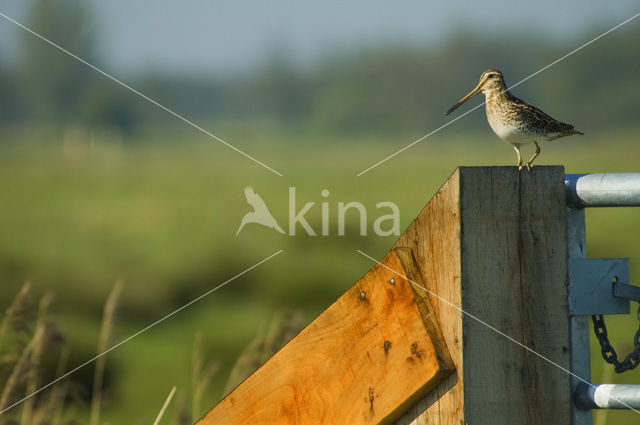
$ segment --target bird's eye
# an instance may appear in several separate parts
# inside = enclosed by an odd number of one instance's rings
[[[490,73],[490,75],[489,73],[487,77],[489,78],[492,78],[494,74]]]

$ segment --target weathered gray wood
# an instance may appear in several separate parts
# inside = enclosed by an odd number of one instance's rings
[[[534,167],[534,173],[518,172],[515,167],[462,167],[456,171],[395,244],[411,248],[428,289],[567,369],[569,365],[569,330],[566,301],[566,264],[564,171],[562,167]],[[452,375],[407,413],[398,423],[437,424],[568,424],[570,416],[569,377],[566,373],[435,297],[430,296],[432,303],[457,370],[457,375]]]

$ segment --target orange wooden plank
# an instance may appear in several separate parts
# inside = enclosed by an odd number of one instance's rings
[[[391,269],[377,265],[282,349],[226,397],[197,423],[201,425],[281,423],[302,424],[369,424],[388,423],[399,417],[406,409],[422,397],[455,369],[429,300],[421,290],[410,284],[404,276],[422,285],[421,277],[409,248],[396,248],[381,261]]]

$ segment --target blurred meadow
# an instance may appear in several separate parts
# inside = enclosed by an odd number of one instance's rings
[[[12,338],[0,339],[0,391],[6,391],[21,354],[47,322],[55,326],[56,339],[9,399],[14,401],[95,355],[97,350],[121,341],[277,251],[284,252],[105,355],[104,373],[95,374],[95,362],[73,373],[68,384],[58,422],[39,422],[27,402],[0,416],[0,423],[120,423],[151,424],[173,386],[178,390],[161,423],[193,423],[251,370],[344,292],[373,265],[355,250],[380,258],[397,238],[374,235],[371,224],[382,213],[375,204],[388,200],[400,206],[401,233],[458,165],[515,165],[514,150],[492,133],[480,109],[360,177],[355,175],[452,119],[442,114],[475,85],[482,70],[500,68],[511,85],[637,12],[631,9],[612,12],[569,35],[538,37],[504,28],[502,34],[464,26],[433,41],[396,38],[365,45],[335,46],[303,64],[278,43],[269,46],[262,63],[233,72],[160,68],[123,74],[124,81],[283,174],[278,176],[0,18],[1,31],[16,33],[0,41],[0,92],[0,311],[8,310],[3,323]],[[544,144],[537,164],[563,164],[567,173],[640,172],[640,125],[637,98],[640,91],[640,20],[622,28],[514,89],[514,93],[586,134]],[[25,9],[12,5],[28,26],[109,71],[92,28],[101,18],[94,2],[32,0]],[[589,257],[630,257],[632,282],[640,282],[640,209],[597,209],[587,211]],[[289,187],[295,187],[297,204],[316,202],[306,218],[318,234],[321,227],[320,202],[330,203],[330,236],[307,236],[299,226],[294,237],[250,223],[236,236],[241,217],[250,210],[242,191],[249,185],[262,197],[282,227],[287,229]],[[608,319],[610,333],[620,355],[629,351],[638,322],[634,314]],[[368,235],[360,236],[358,218],[348,215],[346,236],[337,236],[337,203],[360,201],[368,208]],[[640,370],[614,375],[592,346],[592,382],[639,382]],[[633,412],[596,412],[597,425],[638,423]],[[98,419],[90,416],[97,375],[103,381]],[[10,306],[27,281],[30,286],[17,315]],[[33,398],[36,406],[51,402],[55,386]],[[111,293],[113,312],[102,314]],[[56,358],[67,355],[63,370]]]

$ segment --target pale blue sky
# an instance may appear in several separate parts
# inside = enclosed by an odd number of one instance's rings
[[[213,1],[209,0],[84,0],[90,4],[97,22],[96,31],[103,66],[118,72],[145,72],[155,69],[206,73],[246,69],[262,62],[275,46],[283,47],[298,63],[310,63],[325,51],[335,48],[347,49],[397,40],[409,41],[416,44],[436,43],[458,28],[507,35],[516,33],[537,34],[549,38],[581,38],[588,29],[596,36],[598,29],[606,29],[640,11],[640,4],[637,0],[595,1],[513,1],[503,2],[495,0],[473,1],[416,1],[326,0],[322,1],[286,0],[263,2],[252,0]],[[19,28],[0,17],[0,61],[18,53]],[[0,11],[18,20],[25,20],[25,7],[32,0],[1,0]],[[640,19],[628,25],[640,25]]]

